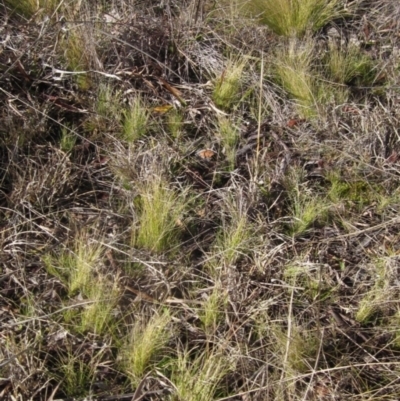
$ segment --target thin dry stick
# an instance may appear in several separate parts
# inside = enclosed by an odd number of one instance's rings
[[[374,226],[369,227],[365,229],[359,230],[346,234],[342,234],[328,239],[324,239],[319,241],[321,243],[325,243],[330,241],[335,240],[352,237],[362,234],[374,231],[379,229],[386,228],[389,226],[393,225],[398,224],[400,223],[400,217],[396,217],[389,220]]]
[[[202,9],[202,0],[197,0],[197,4],[195,6],[195,12],[194,23],[196,24],[199,18],[200,13]]]
[[[44,321],[44,319],[49,317],[63,312],[68,310],[82,306],[90,305],[95,303],[99,301],[95,300],[93,301],[86,301],[78,303],[73,304],[65,307],[63,307],[53,312],[40,316],[34,317],[19,321],[4,324],[5,327],[10,328],[17,326],[23,325],[34,321]],[[105,301],[110,300],[111,302],[112,298],[104,298]],[[0,367],[4,365],[0,364]]]
[[[299,380],[316,376],[314,375],[326,374],[337,371],[352,370],[355,368],[375,367],[384,366],[388,365],[392,367],[400,367],[400,362],[394,361],[389,361],[385,362],[380,362],[376,363],[372,362],[362,363],[353,364],[318,370],[317,371],[313,370],[312,372],[296,376],[294,376],[284,379],[283,383],[288,383],[295,382]],[[276,383],[268,383],[268,385],[237,393],[233,397],[232,395],[218,399],[218,401],[226,401],[230,400],[234,397],[246,396],[250,394],[263,391],[270,388]],[[280,380],[280,385],[283,382]]]
[[[286,369],[289,353],[291,341],[292,331],[292,313],[293,303],[294,293],[294,289],[292,289],[291,294],[289,307],[288,316],[288,320],[287,337],[285,353],[283,363],[283,368],[281,374],[280,383],[283,383],[282,382],[285,377]]]
[[[309,392],[313,383],[313,379],[315,374],[317,370],[318,365],[322,349],[323,344],[324,332],[324,327],[322,330],[320,343],[318,352],[317,357],[315,361],[314,367],[311,374],[310,380],[307,387],[303,397],[302,401],[306,401]]]
[[[261,53],[261,61],[260,82],[259,102],[258,113],[258,118],[257,137],[257,141],[256,162],[256,177],[258,174],[258,169],[259,157],[260,147],[261,129],[262,121],[261,123],[262,111],[262,103],[263,83],[264,67],[263,54],[263,50]]]

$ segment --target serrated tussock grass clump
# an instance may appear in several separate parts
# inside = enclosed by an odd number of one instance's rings
[[[86,397],[91,398],[96,388],[96,382],[99,378],[98,373],[102,370],[104,361],[104,354],[108,352],[107,347],[98,348],[90,350],[79,345],[75,346],[68,344],[65,349],[58,349],[54,351],[51,357],[52,361],[50,377],[58,383],[60,388],[65,395],[74,399],[78,398],[82,399]]]
[[[75,297],[78,293],[85,298],[85,304],[82,309],[66,310],[64,314],[64,321],[75,324],[77,331],[84,332],[91,330],[97,334],[102,334],[109,329],[111,330],[112,316],[112,311],[118,302],[120,295],[120,291],[118,287],[118,276],[114,277],[112,281],[100,271],[103,264],[105,249],[101,243],[92,241],[86,236],[89,234],[81,234],[76,237],[73,250],[65,250],[59,255],[54,255],[48,254],[43,257],[47,272],[57,277],[66,285],[69,297]]]
[[[71,71],[77,71],[83,70],[89,67],[89,61],[88,56],[85,52],[84,47],[84,39],[82,31],[82,28],[76,30],[72,32],[67,36],[61,42],[64,47],[64,55],[66,60],[67,66]]]
[[[362,52],[360,48],[354,44],[349,44],[347,48],[343,49],[338,45],[334,43],[330,43],[325,66],[328,78],[336,83],[348,85],[371,85],[374,81],[376,74],[376,67],[370,56]]]
[[[204,327],[205,332],[212,335],[217,329],[220,322],[224,315],[224,309],[226,305],[228,299],[228,295],[226,291],[222,286],[220,282],[217,282],[214,288],[207,298],[202,304],[201,308],[199,312],[199,317]]]
[[[90,330],[98,335],[103,334],[107,331],[112,333],[113,329],[113,311],[119,300],[121,294],[118,277],[113,277],[112,281],[107,277],[100,275],[93,279],[92,283],[86,293],[89,302],[81,313],[80,319],[81,320],[79,328],[81,332],[86,332]]]
[[[123,121],[122,138],[129,143],[131,143],[138,139],[142,137],[148,132],[149,128],[149,124],[150,112],[146,107],[141,97],[138,94],[133,100],[131,105],[128,109],[123,112]]]
[[[222,142],[227,160],[229,170],[233,170],[235,166],[236,153],[236,149],[239,139],[239,131],[237,127],[230,119],[225,116],[218,116],[218,132]]]
[[[305,330],[300,326],[294,322],[292,322],[290,334],[280,326],[275,324],[271,324],[270,333],[271,337],[274,341],[275,349],[276,353],[281,355],[284,363],[283,370],[285,373],[286,378],[308,371],[315,356],[318,349],[318,343],[317,339],[313,333]]]
[[[120,131],[122,126],[122,116],[124,108],[120,91],[109,84],[101,81],[96,90],[95,113],[91,113],[85,121],[84,126],[86,131],[92,133],[98,133],[107,130],[115,130]]]
[[[96,111],[100,116],[112,119],[118,119],[121,114],[122,105],[121,96],[120,92],[113,88],[112,85],[104,83],[100,83],[97,91],[96,106]]]
[[[225,213],[229,213],[229,218],[224,215],[222,218],[222,225],[216,236],[207,264],[207,268],[212,275],[219,275],[221,271],[237,263],[239,259],[248,253],[251,248],[251,242],[254,238],[254,228],[249,220],[245,210],[240,210],[232,199],[227,199],[225,203],[226,207]]]
[[[69,295],[73,295],[78,291],[85,294],[89,291],[92,281],[93,275],[103,258],[104,254],[104,247],[101,243],[90,241],[86,234],[81,234],[76,237],[73,249],[69,250],[65,249],[59,256],[47,254],[43,258],[47,271],[60,279],[67,287]]]
[[[168,112],[167,115],[167,124],[168,130],[171,135],[174,139],[180,139],[182,135],[183,131],[183,126],[184,120],[182,112],[179,110],[174,108]]]
[[[10,7],[12,11],[16,11],[21,14],[27,18],[31,18],[35,13],[41,10],[48,14],[53,13],[54,11],[60,3],[60,0],[6,0],[5,3]]]
[[[207,350],[202,353],[193,357],[186,351],[179,353],[176,360],[171,361],[171,381],[174,387],[173,394],[169,397],[170,401],[208,401],[216,399],[217,392],[220,388],[221,382],[226,375],[234,368],[234,363],[225,355],[221,352]]]
[[[241,255],[247,249],[246,245],[248,240],[252,237],[251,232],[251,226],[245,214],[240,216],[234,216],[238,218],[235,219],[222,229],[217,239],[217,248],[221,254],[222,260],[228,265],[235,263]]]
[[[375,314],[390,308],[392,303],[394,306],[398,301],[398,296],[396,287],[393,283],[393,279],[396,274],[396,262],[397,256],[391,257],[378,257],[373,260],[371,266],[375,281],[371,288],[364,295],[359,303],[359,306],[355,316],[356,320],[362,324],[366,324],[373,318]]]
[[[71,349],[68,353],[60,357],[55,366],[56,374],[54,374],[54,378],[60,383],[60,386],[67,396],[72,397],[85,397],[90,395],[92,386],[93,386],[95,379],[97,366],[93,360],[89,362],[83,360],[82,356],[74,355]]]
[[[215,83],[212,98],[216,106],[226,111],[231,110],[233,106],[237,104],[240,98],[241,87],[243,80],[243,72],[247,62],[243,56],[229,59],[225,68],[223,71],[215,81]]]
[[[289,209],[292,221],[289,226],[289,233],[294,236],[303,234],[315,224],[322,224],[327,222],[329,216],[330,206],[329,202],[317,194],[314,194],[305,188],[303,182],[304,171],[293,168],[289,172],[286,178],[285,183],[288,195]]]
[[[69,130],[67,127],[62,127],[61,130],[60,148],[63,152],[67,153],[71,152],[77,140],[77,135],[75,134],[73,129]]]
[[[398,309],[394,314],[389,321],[389,325],[388,330],[389,330],[393,333],[393,342],[394,346],[398,349],[400,349],[400,309]]]
[[[119,354],[122,368],[130,378],[136,386],[154,363],[155,366],[160,360],[161,353],[173,334],[170,326],[171,322],[171,315],[168,309],[164,309],[157,312],[149,319],[145,320],[139,318],[125,339],[120,349]]]
[[[187,195],[170,188],[168,182],[161,177],[154,176],[148,182],[140,186],[139,190],[138,213],[138,221],[135,221],[132,228],[132,244],[141,248],[156,252],[163,252],[171,249],[179,243],[180,231],[179,222],[182,215],[187,206]]]
[[[303,115],[311,115],[315,113],[315,106],[317,99],[317,84],[312,69],[312,65],[314,48],[312,42],[307,42],[303,44],[296,41],[291,41],[288,46],[277,53],[276,64],[274,71],[278,81],[285,91],[298,102],[300,110]]]
[[[314,42],[310,39],[300,42],[297,40],[292,40],[280,50],[276,54],[274,70],[274,74],[278,82],[287,93],[296,101],[299,115],[308,118],[314,118],[324,114],[325,107],[330,103],[344,103],[347,99],[347,92],[345,88],[329,84],[321,73],[314,67],[315,53]]]
[[[291,208],[293,222],[292,223],[289,231],[291,235],[302,235],[315,225],[321,225],[327,222],[329,214],[330,206],[323,199],[315,198],[314,196],[300,193],[291,198],[292,203]]]
[[[75,25],[74,23],[73,29],[69,29],[68,34],[63,35],[59,43],[60,50],[64,56],[66,67],[71,71],[76,72],[74,76],[80,90],[85,91],[92,87],[93,83],[89,70],[103,70],[102,64],[99,58],[96,45],[97,45],[96,34],[91,24],[83,24]],[[68,9],[66,13],[71,19],[76,18],[73,9]],[[83,12],[80,18],[87,18]]]
[[[343,5],[343,1],[339,0],[250,0],[244,3],[244,10],[259,18],[260,22],[268,26],[274,32],[279,35],[301,37],[309,31],[314,32],[320,29],[331,21],[342,17],[348,14]]]
[[[316,367],[316,364],[319,342],[317,337],[313,331],[306,330],[298,324],[290,317],[291,321],[287,329],[276,323],[270,323],[268,333],[268,337],[270,340],[270,346],[273,350],[274,359],[274,363],[280,367],[280,376],[274,388],[275,392],[275,399],[279,400],[284,399],[297,399],[298,389],[293,379]],[[285,315],[284,320],[288,319]]]

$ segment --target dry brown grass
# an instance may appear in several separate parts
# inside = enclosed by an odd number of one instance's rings
[[[347,399],[362,401],[399,399],[400,303],[398,287],[400,220],[398,73],[399,65],[398,4],[387,0],[351,2],[353,12],[334,24],[325,19],[310,38],[302,32],[290,40],[240,14],[240,2],[186,1],[139,3],[129,0],[105,4],[86,2],[16,3],[10,0],[0,5],[5,40],[0,50],[0,225],[0,400],[90,399],[99,401],[125,398],[160,400],[288,400],[293,401]]]

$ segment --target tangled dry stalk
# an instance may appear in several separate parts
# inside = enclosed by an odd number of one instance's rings
[[[6,400],[171,400],[175,401],[392,400],[400,398],[399,193],[399,5],[391,0],[324,1],[324,15],[308,12],[314,2],[281,2],[287,11],[265,15],[262,10],[273,10],[271,1],[89,1],[85,2],[5,0],[0,4],[0,173],[0,398]]]

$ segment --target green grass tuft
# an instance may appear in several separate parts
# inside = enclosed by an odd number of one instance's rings
[[[335,44],[331,43],[326,59],[326,70],[329,79],[339,84],[362,86],[370,85],[374,82],[376,74],[376,68],[371,58],[360,50],[360,48],[355,45],[349,45],[348,48],[344,49]]]
[[[168,342],[173,333],[169,327],[171,320],[171,316],[168,309],[164,309],[158,313],[155,313],[148,321],[138,320],[135,324],[123,343],[120,350],[120,354],[121,366],[134,384],[137,385],[156,360],[157,356],[160,357],[160,353]]]
[[[224,116],[219,116],[218,121],[219,134],[221,138],[222,144],[224,148],[224,152],[227,160],[229,171],[233,170],[235,166],[236,154],[236,150],[239,139],[239,131],[237,127],[231,120]]]
[[[238,103],[240,96],[241,86],[243,79],[243,72],[246,65],[246,61],[242,56],[237,58],[231,58],[228,62],[223,72],[216,80],[212,97],[216,106],[226,111],[230,111]]]
[[[14,10],[21,14],[27,18],[32,18],[37,11],[42,11],[47,14],[52,14],[60,4],[60,0],[5,0],[5,4],[7,4],[14,12]]]
[[[288,45],[281,50],[277,52],[275,64],[274,73],[278,82],[289,95],[296,101],[299,114],[306,118],[315,118],[324,114],[325,107],[331,103],[344,103],[347,99],[347,92],[346,88],[330,84],[317,70],[314,66],[314,58],[315,46],[312,40],[309,39],[300,43],[298,40],[291,40]]]
[[[149,122],[150,114],[143,102],[143,100],[138,96],[133,99],[132,104],[129,109],[124,112],[122,138],[128,142],[131,143],[138,139],[142,138],[149,130]]]
[[[170,398],[171,401],[212,401],[217,399],[217,392],[225,375],[234,367],[232,362],[223,354],[215,351],[207,351],[197,356],[192,357],[188,352],[182,352],[178,354],[177,360],[171,362],[171,381],[174,387],[174,391]]]
[[[260,22],[268,26],[276,34],[289,37],[293,36],[298,37],[302,37],[308,32],[314,32],[320,29],[332,21],[346,16],[348,12],[344,7],[343,2],[339,0],[281,0],[277,1],[273,0],[250,0],[244,3],[244,9],[259,18]]]
[[[227,293],[222,286],[217,284],[211,293],[203,303],[201,309],[199,313],[199,318],[203,325],[206,332],[211,335],[215,333],[224,315],[224,308],[226,307],[228,296],[227,298]]]
[[[162,177],[153,177],[150,181],[140,187],[139,212],[139,227],[137,227],[137,222],[135,222],[132,228],[132,244],[145,249],[156,252],[163,252],[171,249],[178,244],[181,230],[179,226],[179,222],[186,207],[187,203],[186,195],[169,188],[168,184]]]
[[[322,225],[328,222],[331,203],[324,198],[314,193],[310,190],[307,191],[303,183],[304,179],[304,173],[302,170],[292,169],[286,178],[286,187],[288,192],[289,208],[291,215],[291,222],[289,226],[289,232],[291,236],[302,235],[315,225]]]

